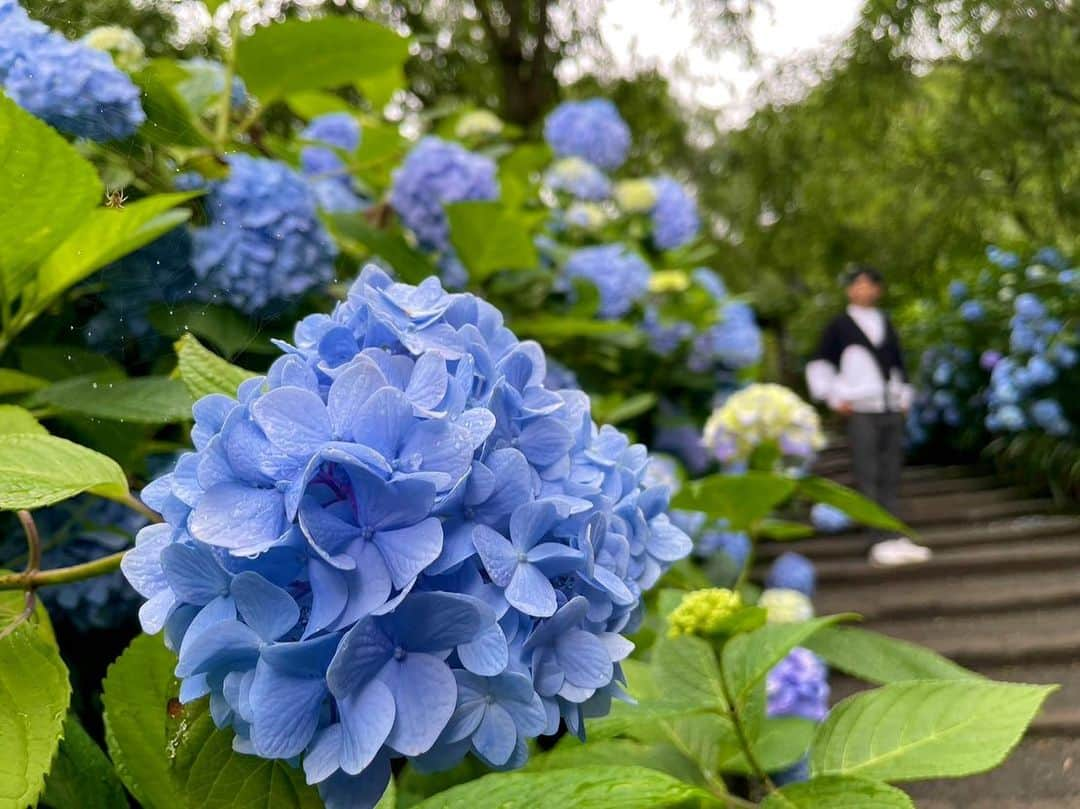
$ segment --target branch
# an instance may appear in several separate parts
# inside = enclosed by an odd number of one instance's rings
[[[723,654],[719,652],[716,656],[719,666],[721,686],[724,697],[728,704],[729,713],[738,741],[751,770],[758,779],[762,781],[769,792],[775,791],[776,787],[769,776],[762,767],[750,743],[741,715],[729,689],[723,663]]]
[[[41,546],[39,533],[32,515],[28,510],[18,510],[17,516],[25,532],[28,549],[28,559],[26,568],[23,574],[12,574],[31,577],[38,573],[41,561]],[[30,619],[34,613],[36,604],[36,598],[33,586],[19,589],[25,589],[24,608],[12,622],[0,632],[0,640],[10,635],[21,625]]]
[[[121,551],[92,561],[71,566],[42,571],[29,569],[21,573],[13,573],[0,576],[0,591],[15,590],[26,590],[31,592],[37,588],[79,581],[112,572],[119,568],[126,551]]]

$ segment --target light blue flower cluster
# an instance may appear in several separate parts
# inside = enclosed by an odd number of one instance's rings
[[[829,534],[843,532],[852,527],[853,523],[849,515],[837,507],[824,503],[816,503],[811,509],[810,516],[812,525],[820,532]]]
[[[631,143],[631,133],[629,127],[620,115],[617,108],[609,99],[595,98],[587,100],[563,102],[546,117],[544,128],[544,138],[559,157],[578,157],[605,171],[616,170],[626,161]]]
[[[685,245],[696,237],[700,229],[700,221],[696,201],[679,182],[670,177],[665,176],[652,180],[656,195],[656,201],[651,211],[652,237],[654,243],[660,250],[671,250]]]
[[[211,182],[205,200],[207,225],[193,229],[192,264],[204,298],[223,301],[249,314],[265,312],[268,308],[288,302],[312,288],[332,280],[336,246],[318,219],[315,197],[302,176],[281,162],[234,153],[227,158],[230,170],[227,180]]]
[[[122,569],[147,601],[139,613],[146,632],[161,631],[180,658],[176,670],[184,702],[209,694],[214,722],[235,729],[235,749],[273,759],[303,759],[303,768],[330,807],[372,807],[388,783],[391,759],[405,756],[421,769],[449,768],[471,753],[493,768],[514,768],[526,761],[528,739],[566,727],[583,736],[585,717],[603,715],[622,693],[620,662],[633,647],[623,636],[638,620],[642,595],[692,543],[667,517],[667,487],[642,484],[649,454],[612,427],[596,428],[584,392],[544,388],[545,355],[536,343],[518,341],[495,308],[470,294],[448,294],[434,277],[417,286],[395,283],[380,269],[369,265],[333,314],[305,317],[266,375],[241,384],[237,399],[215,394],[195,403],[194,449],[142,493],[166,521],[142,530]]]
[[[824,664],[813,652],[801,647],[796,647],[767,674],[766,683],[767,717],[797,717],[819,722],[827,716],[830,691],[827,670]]]
[[[587,280],[598,288],[600,300],[598,315],[604,319],[615,319],[624,315],[648,293],[651,270],[649,265],[640,255],[623,244],[613,243],[582,248],[574,252],[567,261],[564,268],[564,275],[570,279],[579,278]]]
[[[325,114],[315,118],[300,132],[301,140],[317,145],[307,145],[301,151],[300,159],[302,172],[312,187],[320,208],[332,213],[346,213],[358,211],[367,206],[361,197],[342,154],[351,155],[358,149],[361,139],[361,128],[355,117],[347,112]]]
[[[568,194],[580,200],[591,201],[603,201],[611,195],[611,181],[599,168],[584,160],[573,156],[555,161],[544,174],[544,183],[550,189]]]
[[[116,67],[110,56],[83,43],[70,41],[36,20],[32,20],[14,0],[0,0],[0,86],[15,103],[62,132],[100,142],[116,140],[132,135],[145,120],[138,89],[126,74]]]
[[[789,551],[780,555],[773,563],[766,578],[766,586],[770,588],[794,590],[802,593],[809,598],[813,598],[816,588],[816,573],[813,563],[803,555]]]
[[[976,367],[973,352],[948,342],[928,348],[921,357],[917,381],[917,390],[908,421],[909,436],[917,446],[929,441],[936,428],[954,429],[973,419],[972,412],[979,407],[979,390],[985,383],[985,375]]]
[[[495,163],[488,157],[471,152],[459,145],[430,136],[422,139],[410,152],[403,163],[394,173],[390,199],[391,205],[403,222],[414,234],[421,247],[427,250],[445,252],[450,250],[449,229],[443,206],[450,203],[472,200],[494,200],[500,195]]]

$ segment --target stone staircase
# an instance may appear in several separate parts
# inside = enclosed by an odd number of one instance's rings
[[[769,543],[760,548],[760,565],[784,551],[793,549],[813,559],[818,569],[819,591],[814,603],[819,613],[861,612],[867,628],[928,646],[963,665],[998,680],[1061,684],[1013,755],[998,770],[968,779],[914,783],[907,788],[920,809],[1080,809],[1080,515],[1064,514],[1051,502],[1002,483],[978,468],[961,466],[910,467],[904,472],[901,515],[918,531],[920,541],[935,550],[934,560],[923,566],[880,570],[868,566],[865,557],[870,535],[858,532],[814,538],[793,544]],[[838,447],[824,454],[816,472],[851,485],[844,448]],[[833,675],[833,696],[836,701],[866,686],[847,677]]]

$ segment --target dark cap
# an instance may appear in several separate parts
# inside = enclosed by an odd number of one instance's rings
[[[842,276],[842,283],[845,288],[849,287],[861,277],[866,277],[879,286],[884,284],[884,278],[881,272],[876,268],[867,264],[852,264],[847,267]]]

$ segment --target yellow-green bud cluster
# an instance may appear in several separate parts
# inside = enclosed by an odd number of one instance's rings
[[[498,116],[488,110],[473,110],[461,116],[455,127],[455,135],[459,138],[482,137],[489,137],[499,135],[503,130],[504,124]]]
[[[785,588],[772,588],[764,590],[758,600],[758,606],[766,610],[768,623],[800,623],[811,619],[814,614],[813,607],[808,597],[799,591]]]
[[[670,615],[668,635],[672,637],[691,635],[706,637],[717,633],[722,630],[728,619],[742,607],[742,601],[738,593],[725,588],[707,588],[687,593]]]
[[[648,213],[656,203],[656,191],[651,181],[646,179],[630,179],[618,182],[614,189],[614,196],[619,208],[628,213]]]
[[[124,70],[133,71],[142,67],[145,62],[145,49],[143,44],[132,30],[118,26],[102,26],[93,29],[83,36],[82,41],[90,47],[110,54],[117,66]]]

